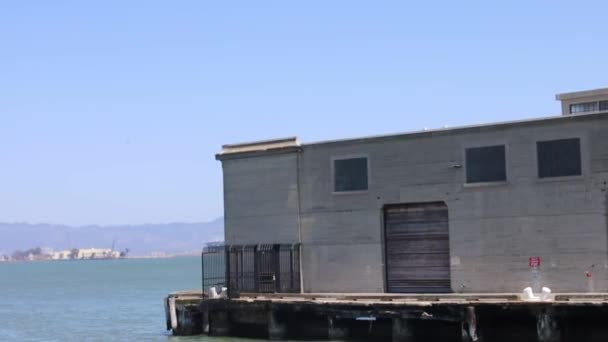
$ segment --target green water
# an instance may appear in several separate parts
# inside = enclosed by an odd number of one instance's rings
[[[165,341],[169,342],[200,341],[210,342],[243,341],[238,339],[199,337],[193,338],[173,338],[165,329],[163,298],[171,291],[201,288],[200,257],[187,258],[159,259],[46,262],[20,263],[0,263],[0,341]]]

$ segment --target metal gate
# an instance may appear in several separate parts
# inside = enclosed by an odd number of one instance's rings
[[[263,245],[244,245],[216,246],[205,248],[202,254],[202,275],[203,289],[207,290],[211,287],[226,286],[230,297],[237,297],[241,292],[262,293],[300,293],[300,272],[299,268],[300,248],[299,244],[288,245],[276,244],[265,244]]]
[[[387,292],[394,293],[432,293],[451,292],[450,279],[448,208],[444,202],[436,203],[420,203],[389,206],[385,208],[385,251]]]

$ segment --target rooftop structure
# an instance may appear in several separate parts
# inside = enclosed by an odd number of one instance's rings
[[[587,113],[594,113],[604,111],[608,111],[608,88],[603,88],[601,89],[597,89],[567,93],[559,94],[556,95],[556,100],[561,101],[562,109],[562,115],[567,115]]]

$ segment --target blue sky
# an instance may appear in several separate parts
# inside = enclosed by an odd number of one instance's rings
[[[560,111],[554,93],[608,86],[607,2],[567,1],[244,1],[57,1],[0,1],[0,221],[41,222],[72,224],[111,224],[210,220],[223,214],[221,165],[213,159],[221,144],[296,135],[305,142],[368,135],[553,115]]]

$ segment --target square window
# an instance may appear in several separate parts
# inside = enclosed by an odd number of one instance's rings
[[[466,183],[475,183],[498,182],[506,181],[506,160],[505,145],[499,145],[497,146],[480,147],[472,148],[468,148],[465,150],[466,158]]]
[[[368,160],[365,156],[360,158],[338,159],[334,160],[334,191],[337,192],[362,191],[368,190]]]
[[[608,101],[600,101],[599,104],[599,110],[602,111],[608,111]]]
[[[566,139],[547,141],[537,142],[538,174],[540,178],[571,176],[582,175],[580,140],[579,138],[573,138],[571,139]]]

